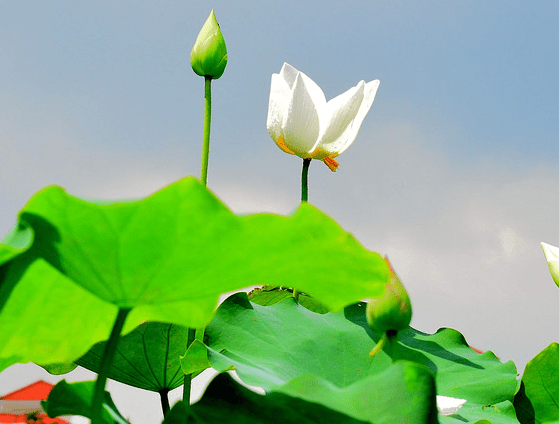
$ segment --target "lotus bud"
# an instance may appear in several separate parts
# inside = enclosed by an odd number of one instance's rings
[[[200,76],[209,77],[216,79],[220,78],[223,74],[228,60],[226,45],[218,24],[213,9],[208,18],[204,24],[197,38],[190,55],[191,65],[194,72]]]
[[[383,334],[382,338],[371,352],[371,357],[382,349],[388,338],[395,337],[398,331],[404,330],[408,328],[412,317],[412,309],[409,297],[402,283],[392,268],[386,256],[385,259],[390,268],[390,282],[385,285],[385,290],[381,297],[370,299],[366,308],[366,315],[369,326],[372,330]]]

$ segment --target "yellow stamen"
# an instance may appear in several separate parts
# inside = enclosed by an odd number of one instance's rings
[[[332,158],[332,157],[329,156],[325,158],[324,157],[323,161],[329,168],[332,172],[336,172],[337,168],[339,167],[339,163]]]
[[[283,137],[284,136],[278,136],[280,137],[276,140],[276,144],[285,152],[291,154],[295,154],[292,150],[288,148]]]

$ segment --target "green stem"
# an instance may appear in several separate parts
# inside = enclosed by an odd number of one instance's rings
[[[308,202],[308,172],[310,165],[312,159],[308,158],[303,159],[303,164],[301,180],[301,202]],[[298,301],[300,292],[295,288],[293,291],[293,296],[297,302]]]
[[[125,320],[131,309],[119,309],[119,310],[103,355],[101,361],[97,378],[95,385],[91,408],[92,408],[92,424],[102,424],[103,422],[102,418],[103,404],[106,383],[111,366],[116,352],[119,339]]]
[[[210,141],[211,113],[211,84],[212,76],[205,76],[205,104],[203,138],[203,149],[202,153],[201,174],[201,180],[205,187],[207,184],[207,178],[209,157]]]
[[[308,200],[308,172],[311,161],[310,157],[309,159],[303,159],[303,164],[301,182],[301,201],[303,202],[307,202]]]
[[[207,179],[209,159],[211,122],[211,86],[212,76],[205,76],[205,90],[203,139],[202,153],[201,172],[201,177],[200,179],[204,186],[207,186]],[[188,374],[184,376],[183,389],[183,401],[189,404],[192,384],[192,374]],[[189,327],[187,339],[187,350],[196,338],[196,329]]]
[[[169,411],[170,407],[168,396],[169,389],[161,389],[159,392],[160,396],[163,414],[164,418],[168,411]]]
[[[190,401],[192,374],[185,374],[184,378],[183,387],[183,401],[189,405]],[[187,338],[187,350],[194,341],[196,337],[196,329],[193,328],[189,328]]]

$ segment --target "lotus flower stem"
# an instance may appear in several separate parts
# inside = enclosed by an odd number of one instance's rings
[[[303,164],[301,182],[301,201],[303,202],[307,202],[308,200],[308,172],[311,161],[311,159],[303,159]]]
[[[304,158],[303,161],[302,173],[301,182],[301,202],[308,202],[308,172],[310,165],[312,159],[308,158]],[[300,292],[295,288],[293,291],[293,296],[297,302],[298,301]]]
[[[104,398],[106,382],[108,377],[117,348],[118,343],[123,326],[130,309],[119,309],[119,310],[103,355],[95,385],[91,408],[92,414],[92,424],[103,424],[102,413],[102,406]]]
[[[209,157],[210,141],[211,113],[211,84],[212,76],[205,76],[205,109],[204,118],[203,141],[202,159],[201,168],[201,181],[206,187],[207,183],[207,178]]]

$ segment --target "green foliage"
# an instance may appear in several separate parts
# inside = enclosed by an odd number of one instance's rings
[[[141,325],[120,339],[108,378],[142,389],[158,392],[165,390],[171,390],[181,385],[184,380],[184,375],[181,369],[180,356],[186,351],[186,337],[188,328],[171,324],[152,322],[148,322]],[[76,363],[94,372],[98,372],[102,356],[105,350],[106,342],[100,342],[92,347],[85,355],[78,359]]]
[[[290,299],[265,307],[249,302],[245,293],[239,293],[231,296],[220,305],[213,320],[206,330],[209,360],[214,369],[221,371],[234,367],[243,382],[263,388],[267,391],[282,392],[331,407],[338,404],[341,390],[353,390],[363,384],[370,384],[371,393],[381,397],[372,381],[391,368],[393,359],[409,361],[423,366],[435,375],[438,395],[467,399],[467,406],[453,416],[439,418],[441,422],[459,422],[464,419],[475,421],[486,417],[495,423],[517,423],[511,404],[516,388],[516,368],[512,362],[503,364],[491,353],[478,354],[469,347],[460,333],[450,329],[442,329],[432,336],[410,329],[402,332],[391,358],[385,351],[371,358],[369,352],[382,335],[371,332],[366,320],[365,304],[360,303],[350,306],[339,312],[324,315],[311,312]],[[314,389],[293,391],[294,384],[299,384],[300,379],[311,379]],[[365,416],[343,409],[338,411],[360,419]],[[371,410],[365,419],[373,419],[377,411]]]
[[[43,408],[51,418],[63,415],[78,415],[90,418],[92,417],[91,408],[91,401],[93,394],[95,381],[86,381],[74,383],[68,383],[63,380],[54,386],[46,401],[42,401]],[[102,416],[103,423],[110,424],[127,424],[128,422],[121,415],[114,404],[109,393],[105,391]]]
[[[552,343],[529,362],[526,366],[522,379],[522,383],[519,391],[516,395],[514,403],[519,421],[523,424],[540,423],[552,423],[559,422],[559,376],[556,371],[559,370],[559,343]]]
[[[79,364],[100,374],[97,382],[58,383],[42,405],[49,416],[82,415],[97,424],[127,424],[104,389],[107,376],[122,383],[160,393],[166,424],[209,423],[236,423],[435,424],[502,424],[559,422],[559,344],[552,344],[528,364],[517,394],[516,368],[512,362],[502,364],[490,351],[480,355],[472,350],[458,331],[443,328],[431,336],[410,328],[411,302],[395,273],[391,285],[388,265],[378,254],[368,251],[333,221],[306,202],[309,155],[304,153],[302,204],[291,217],[268,214],[237,216],[206,189],[211,109],[211,79],[222,76],[229,56],[213,11],[201,30],[191,54],[192,69],[205,78],[205,113],[202,182],[190,177],[179,181],[140,201],[87,202],[69,195],[61,187],[49,187],[37,193],[21,211],[16,227],[0,242],[0,371],[14,363],[34,361],[52,373],[66,373]],[[179,401],[170,411],[166,394],[184,381],[187,397],[191,378],[210,366],[222,373],[212,381],[201,399],[192,406]],[[440,395],[468,400],[455,415],[438,416],[435,396]],[[300,86],[285,79],[283,88],[272,89],[271,106],[277,100],[293,112],[285,93]],[[331,121],[342,133],[357,109],[349,103]],[[255,285],[262,286],[249,294],[233,294],[215,310],[220,294]],[[373,80],[359,100],[368,111],[379,82]],[[264,388],[266,395],[254,393],[223,372],[234,369],[244,383]],[[557,267],[557,248],[543,245],[553,274]],[[298,95],[300,112],[317,115],[315,106]],[[329,167],[334,171],[338,164],[329,156]],[[273,125],[286,121],[275,115]],[[301,93],[309,93],[303,81]],[[353,302],[367,298],[370,304]],[[200,340],[193,340],[194,328]]]
[[[29,249],[33,241],[33,233],[31,229],[22,223],[15,226],[0,242],[0,265],[1,265]]]
[[[31,260],[26,253],[8,265],[8,278],[2,282],[2,289],[9,288],[9,294],[0,300],[0,357],[0,370],[14,363],[31,361],[45,365],[71,362],[84,353],[96,341],[107,339],[118,310],[71,281],[41,258]]]
[[[177,403],[165,417],[164,424],[212,424],[216,423],[243,424],[247,423],[258,424],[280,423],[285,424],[359,424],[364,422],[344,415],[325,406],[310,402],[281,393],[273,393],[265,396],[254,393],[237,383],[227,374],[219,374],[210,384],[201,400],[189,407],[182,402]],[[421,424],[422,421],[412,421]]]
[[[264,282],[295,287],[312,295],[331,309],[339,309],[357,299],[379,295],[388,276],[388,269],[379,255],[368,251],[334,222],[309,204],[303,204],[292,217],[262,214],[237,217],[194,178],[185,178],[142,200],[98,204],[77,199],[58,187],[47,188],[35,195],[20,213],[20,224],[0,250],[11,259],[1,266],[0,307],[0,365],[31,361],[43,364],[71,362],[84,354],[95,343],[107,339],[119,308],[132,308],[123,331],[128,332],[144,321],[159,321],[194,327],[204,326],[212,317],[220,293]],[[32,234],[35,240],[29,249]]]
[[[390,366],[378,374],[366,376],[349,385],[340,387],[324,379],[319,375],[311,375],[307,374],[294,379],[275,391],[312,402],[324,405],[358,419],[377,424],[384,423],[406,422],[421,423],[438,423],[437,418],[435,381],[432,373],[425,367],[415,363],[401,360]]]
[[[192,344],[189,347],[185,355],[180,357],[180,361],[182,366],[182,370],[184,374],[190,374],[197,375],[206,369],[211,367],[207,357],[207,351],[204,343],[198,340],[194,340]]]
[[[43,368],[49,373],[53,375],[62,375],[70,372],[74,370],[78,365],[74,363],[62,363],[58,364],[54,363],[52,364],[44,365],[36,364]]]
[[[213,387],[231,390],[231,394],[209,390],[200,402],[185,412],[201,423],[219,413],[247,418],[234,403],[218,412],[210,404],[227,401],[229,395],[260,406],[260,413],[252,419],[264,421],[285,409],[284,423],[299,420],[301,412],[318,421],[321,414],[334,414],[340,422],[438,422],[434,411],[435,381],[438,394],[468,400],[456,415],[437,417],[440,423],[464,422],[517,423],[512,402],[516,386],[514,364],[501,364],[491,352],[480,355],[472,351],[459,333],[447,328],[429,336],[412,329],[401,331],[394,345],[372,358],[369,353],[382,336],[368,328],[364,302],[339,309],[357,299],[379,296],[388,280],[388,268],[380,256],[364,249],[335,223],[305,202],[291,218],[268,214],[236,216],[195,180],[188,177],[141,201],[97,204],[76,199],[54,186],[35,195],[21,213],[19,225],[0,244],[0,366],[32,360],[57,373],[70,369],[74,360],[97,372],[104,342],[89,349],[96,342],[106,340],[119,308],[133,308],[109,377],[140,388],[161,392],[180,386],[184,373],[196,375],[210,365],[221,372],[234,367],[245,383],[265,388],[267,396],[256,395],[219,376]],[[60,383],[47,403],[50,414],[74,413],[90,417],[92,384],[74,385]],[[196,340],[186,352],[186,326],[202,326],[211,319],[219,294],[263,281],[269,284],[251,294],[252,304],[244,293],[233,295],[222,304],[206,330],[207,346]],[[522,389],[528,401],[517,408],[538,407],[528,373]],[[104,421],[123,422],[109,399],[105,399]],[[281,287],[295,287],[309,295],[299,295],[300,305],[294,300],[292,290]],[[133,330],[141,321],[158,319],[169,323],[148,322]]]

